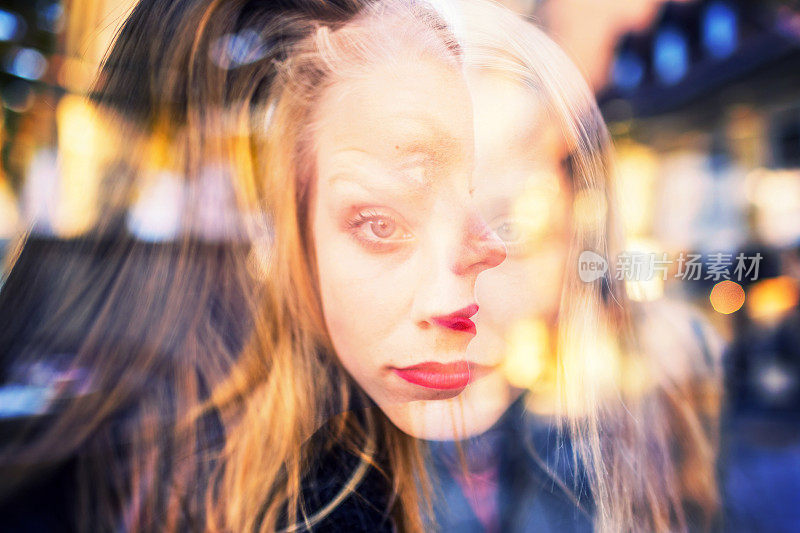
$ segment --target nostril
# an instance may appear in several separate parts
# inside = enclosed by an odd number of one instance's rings
[[[501,264],[507,257],[507,250],[505,244],[496,234],[492,233],[487,239],[486,248],[486,254],[487,258],[486,261],[487,268],[495,267]]]

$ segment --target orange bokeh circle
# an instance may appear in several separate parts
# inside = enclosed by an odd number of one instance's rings
[[[709,299],[713,308],[718,312],[722,314],[730,314],[736,312],[741,308],[745,300],[745,293],[743,288],[737,283],[729,280],[725,280],[716,284],[711,291]]]

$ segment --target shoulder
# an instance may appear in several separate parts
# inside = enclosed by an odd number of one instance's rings
[[[302,507],[301,518],[304,514],[308,522],[304,530],[333,532],[340,531],[351,533],[358,532],[390,532],[395,530],[391,515],[392,495],[391,483],[382,470],[339,442],[328,443],[324,442],[328,436],[323,427],[306,446],[312,451],[313,461],[303,480],[301,489]]]

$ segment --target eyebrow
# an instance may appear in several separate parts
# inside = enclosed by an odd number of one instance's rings
[[[349,181],[355,181],[348,171],[355,168],[371,177],[374,175],[398,178],[415,191],[422,193],[430,190],[432,186],[432,177],[427,170],[432,167],[440,167],[457,162],[464,156],[460,141],[456,138],[437,120],[424,120],[417,114],[400,111],[396,111],[387,117],[397,125],[387,136],[397,140],[389,143],[392,149],[389,166],[382,162],[383,157],[377,153],[354,146],[340,148],[332,156],[336,162],[335,169],[329,178],[329,183],[342,179]],[[419,176],[411,176],[406,170],[417,167],[424,169]],[[368,167],[373,165],[380,168],[380,172],[371,172]],[[354,161],[354,153],[360,161]],[[340,168],[345,165],[346,171]]]
[[[419,176],[413,176],[408,172],[409,168],[419,167],[423,169],[426,163],[423,159],[417,164],[403,164],[387,166],[378,162],[378,157],[362,149],[350,148],[337,151],[334,155],[336,159],[336,165],[328,180],[332,184],[341,180],[352,182],[362,186],[361,176],[365,176],[372,181],[386,181],[399,179],[403,184],[416,192],[427,192],[432,186],[430,178],[423,170]],[[408,155],[415,155],[420,153],[412,144],[402,148],[401,153]],[[358,154],[359,161],[355,161],[350,155]],[[359,173],[359,178],[353,177],[353,169]]]
[[[413,139],[403,143],[398,143],[395,147],[400,154],[410,155],[417,154],[425,154],[429,159],[439,162],[445,162],[453,157],[443,155],[451,153],[459,156],[463,155],[459,149],[459,141],[435,120],[431,121],[424,121],[412,114],[398,112],[391,115],[391,118],[398,120],[401,124],[410,124],[413,131]]]

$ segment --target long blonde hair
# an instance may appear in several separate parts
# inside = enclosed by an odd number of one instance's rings
[[[615,277],[615,259],[623,244],[614,191],[612,142],[594,97],[577,68],[556,44],[532,23],[493,3],[469,0],[457,2],[463,9],[460,22],[466,67],[500,75],[529,88],[533,99],[543,104],[565,140],[568,149],[569,185],[573,202],[571,236],[558,319],[555,388],[557,420],[562,433],[573,441],[573,469],[585,472],[586,485],[573,487],[577,501],[591,502],[595,526],[600,531],[681,531],[713,525],[718,503],[715,478],[716,398],[694,399],[698,382],[714,391],[719,386],[712,360],[707,364],[697,337],[670,322],[668,315],[629,300],[623,283]],[[589,250],[608,260],[607,274],[593,282],[582,282],[578,270],[580,252]],[[657,338],[665,342],[654,350],[648,337],[660,332]],[[682,365],[693,370],[676,373],[668,368]],[[672,338],[662,332],[674,326]]]

